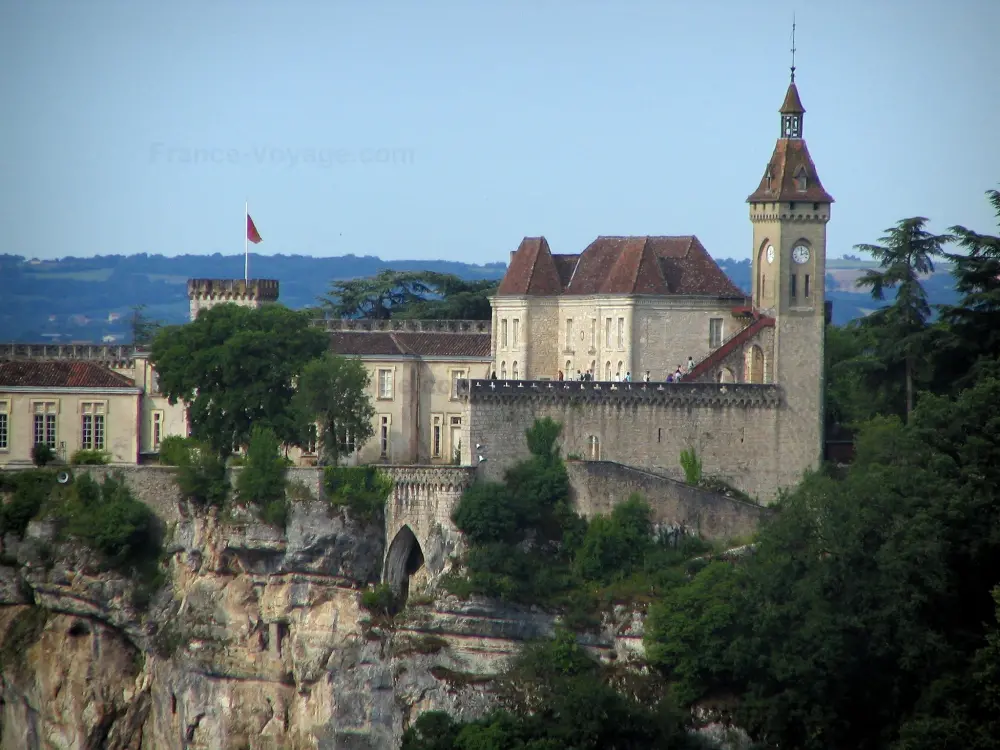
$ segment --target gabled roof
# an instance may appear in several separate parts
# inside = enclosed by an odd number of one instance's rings
[[[339,331],[330,334],[331,350],[344,356],[370,356],[455,357],[486,358],[491,357],[491,335],[487,333],[451,333]]]
[[[59,388],[132,389],[136,387],[133,380],[94,362],[68,361],[11,361],[0,363],[0,390],[4,387]]]
[[[498,291],[498,295],[534,295],[538,296],[571,295],[701,295],[731,298],[744,298],[744,293],[736,287],[710,256],[698,239],[693,236],[600,236],[579,255],[551,255],[545,238],[526,238],[512,257],[511,263]]]
[[[780,138],[777,142],[774,151],[756,191],[747,198],[748,202],[785,202],[794,201],[831,203],[835,201],[823,187],[804,140],[798,139]],[[796,180],[797,175],[804,175],[806,179],[806,191],[797,191]]]
[[[501,295],[535,295],[544,296],[558,294],[562,287],[560,275],[545,237],[525,237],[512,258],[508,271],[496,292]]]

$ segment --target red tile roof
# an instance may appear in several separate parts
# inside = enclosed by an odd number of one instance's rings
[[[747,198],[749,203],[766,202],[791,202],[795,201],[830,203],[835,202],[823,187],[804,140],[781,138],[777,141],[774,151],[756,191]],[[801,175],[806,178],[805,191],[798,191],[796,184],[796,177]]]
[[[527,294],[545,296],[558,294],[562,287],[560,275],[547,243],[544,237],[531,238],[527,237],[522,240],[518,249],[513,256],[507,273],[499,286],[498,295],[523,295]]]
[[[561,294],[574,295],[614,294],[637,295],[701,295],[741,299],[745,296],[718,266],[695,236],[632,236],[628,237],[599,237],[579,255],[551,255],[545,238],[526,238],[515,253],[497,295],[530,295],[549,296]]]
[[[684,376],[686,380],[694,380],[710,372],[712,368],[718,364],[737,348],[741,346],[759,331],[775,325],[775,319],[767,316],[760,316],[749,325],[730,338],[695,366],[689,373]]]
[[[66,361],[13,361],[0,363],[0,387],[71,388],[136,388],[133,380],[94,362]]]
[[[358,331],[338,331],[330,334],[331,350],[338,354],[353,356],[479,357],[486,358],[491,357],[491,335],[487,333],[370,332]]]

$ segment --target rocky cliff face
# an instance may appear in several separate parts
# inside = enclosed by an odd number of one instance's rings
[[[136,750],[207,749],[327,749],[398,748],[404,728],[424,710],[443,709],[459,716],[479,715],[491,706],[490,678],[523,640],[552,632],[553,620],[549,615],[411,593],[410,605],[392,624],[374,623],[360,606],[361,590],[379,579],[384,553],[384,531],[380,524],[361,525],[319,501],[294,504],[285,533],[249,519],[236,522],[185,507],[168,533],[166,579],[153,586],[102,569],[99,560],[77,545],[56,542],[51,526],[33,521],[23,540],[7,535],[0,550],[0,626],[2,670],[1,750],[48,748]],[[593,640],[596,650],[627,653],[641,645],[640,632],[631,624]]]

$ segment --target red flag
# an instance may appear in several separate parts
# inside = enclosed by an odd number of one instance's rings
[[[252,219],[248,213],[247,218],[247,240],[255,244],[261,243],[262,239],[254,224]]]

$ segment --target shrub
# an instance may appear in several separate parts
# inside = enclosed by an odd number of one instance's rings
[[[280,443],[272,429],[255,427],[252,432],[243,467],[238,475],[236,484],[240,497],[246,501],[261,505],[265,505],[284,498],[285,492],[285,464],[280,452]]]
[[[680,463],[684,472],[686,482],[691,485],[696,486],[700,485],[702,478],[702,461],[693,447],[682,450],[680,456]]]
[[[49,446],[43,443],[38,443],[33,446],[31,453],[33,463],[38,467],[44,467],[55,460],[55,451]]]
[[[49,470],[30,470],[11,474],[4,483],[5,487],[13,491],[13,495],[9,501],[0,506],[0,534],[13,533],[23,537],[28,524],[38,513],[56,485],[56,474]]]
[[[360,519],[371,521],[380,519],[384,513],[385,502],[392,489],[392,479],[373,466],[351,467],[341,467],[329,466],[324,469],[324,486],[331,503],[335,506],[346,507],[351,514]]]
[[[182,493],[191,500],[203,506],[222,507],[227,499],[230,487],[224,462],[211,448],[194,443],[185,445],[184,450],[172,448],[173,454],[179,461],[176,481]]]
[[[110,463],[111,455],[108,451],[98,450],[87,450],[81,449],[72,454],[69,464],[76,465],[106,465]]]
[[[367,590],[362,594],[361,601],[361,607],[375,615],[382,617],[390,617],[396,609],[396,598],[391,587],[387,584],[380,584],[372,588]]]
[[[161,465],[180,466],[189,458],[192,450],[198,446],[195,441],[190,438],[179,436],[168,436],[161,441],[159,451],[159,462]]]
[[[70,490],[69,496],[54,513],[64,524],[64,532],[94,550],[104,555],[112,566],[121,569],[135,569],[159,556],[160,541],[156,532],[156,518],[147,506],[135,499],[121,476],[106,477],[101,485],[88,475],[83,475],[76,480]]]

